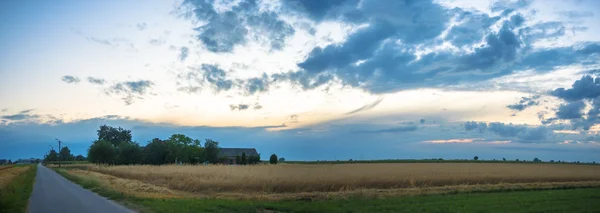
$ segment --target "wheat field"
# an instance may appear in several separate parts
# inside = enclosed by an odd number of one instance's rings
[[[0,189],[1,189],[9,183],[16,177],[25,172],[31,168],[29,166],[25,167],[18,167],[6,166],[4,167],[0,167]]]
[[[89,170],[122,178],[136,180],[176,190],[191,192],[252,192],[273,193],[304,192],[335,192],[362,189],[386,189],[420,187],[485,184],[520,183],[594,181],[600,180],[600,167],[588,165],[542,164],[450,163],[382,163],[380,164],[351,164],[313,165],[291,164],[244,166],[229,166],[221,165],[199,166],[186,165],[146,166],[89,166]]]

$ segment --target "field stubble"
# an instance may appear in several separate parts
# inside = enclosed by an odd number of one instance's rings
[[[497,188],[502,188],[502,184],[521,183],[532,183],[547,187],[552,185],[548,182],[579,182],[583,183],[587,181],[589,186],[597,186],[600,179],[600,167],[587,165],[524,164],[447,163],[383,163],[381,164],[350,164],[316,165],[286,164],[275,165],[233,166],[216,165],[206,166],[179,166],[175,165],[157,166],[88,166],[88,170],[127,179],[135,180],[180,191],[196,193],[257,193],[261,194],[278,193],[342,192],[368,190],[421,188],[428,187],[443,187],[482,184],[493,185]]]

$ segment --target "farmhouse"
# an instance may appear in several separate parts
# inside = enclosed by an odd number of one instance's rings
[[[223,164],[229,164],[233,165],[237,164],[236,160],[236,156],[240,156],[241,157],[243,153],[245,153],[247,157],[252,156],[258,156],[258,153],[255,148],[221,148],[219,154],[220,159],[223,159]]]

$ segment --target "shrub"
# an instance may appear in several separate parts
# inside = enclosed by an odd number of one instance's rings
[[[269,159],[270,164],[276,164],[278,163],[278,159],[276,154],[272,154],[270,157],[270,161]]]

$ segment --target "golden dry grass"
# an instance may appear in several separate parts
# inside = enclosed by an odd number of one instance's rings
[[[274,193],[258,192],[254,193],[232,192],[210,192],[190,193],[169,189],[135,180],[121,178],[96,172],[75,169],[66,171],[70,174],[85,179],[90,179],[98,182],[103,186],[130,196],[149,198],[174,198],[189,197],[209,199],[241,199],[264,200],[312,200],[345,199],[354,197],[369,198],[379,198],[404,196],[430,195],[478,192],[501,191],[552,189],[592,187],[600,187],[600,181],[557,182],[508,183],[492,184],[458,185],[431,187],[421,187],[386,189],[360,189],[344,191],[328,192],[310,192],[288,193]]]
[[[91,179],[97,181],[103,186],[108,187],[112,190],[120,192],[126,194],[138,197],[151,198],[175,198],[180,197],[191,196],[187,193],[173,190],[167,188],[154,185],[146,183],[136,180],[132,180],[121,178],[116,177],[96,172],[89,171],[77,169],[66,170],[69,174],[77,176],[84,179]]]
[[[89,166],[89,170],[122,178],[135,180],[175,190],[190,192],[215,193],[221,192],[234,193],[279,193],[328,192],[340,192],[371,189],[393,189],[423,187],[435,187],[482,184],[530,183],[553,182],[600,181],[600,167],[587,165],[543,164],[451,163],[384,163],[380,164],[349,164],[315,165],[290,164],[245,166],[225,166],[221,165],[203,166]]]
[[[0,188],[4,188],[12,179],[27,171],[30,167],[28,166],[24,166],[26,167],[15,167],[7,168],[0,170]]]

